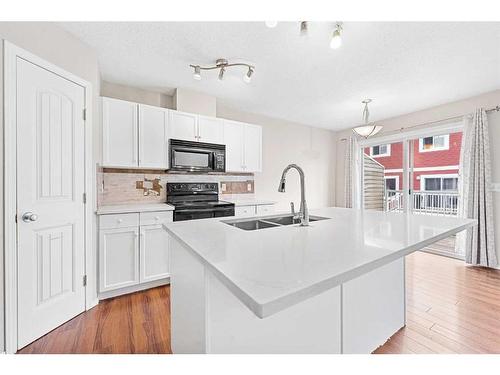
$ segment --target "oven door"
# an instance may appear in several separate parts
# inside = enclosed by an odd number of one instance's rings
[[[186,209],[174,210],[174,221],[180,221],[200,219],[209,218],[219,217],[234,216],[235,212],[234,209],[234,205],[229,207],[212,208],[202,209]]]
[[[209,172],[214,170],[214,154],[213,150],[198,148],[191,148],[179,146],[171,147],[170,162],[170,170],[193,171]]]

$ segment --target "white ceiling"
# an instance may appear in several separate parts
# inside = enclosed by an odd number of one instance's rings
[[[377,23],[349,22],[344,24],[343,46],[337,50],[329,49],[329,39],[335,23],[310,23],[307,37],[298,36],[298,22],[279,23],[275,29],[267,28],[263,22],[223,22],[107,23],[85,22],[80,23],[61,23],[63,27],[94,48],[98,53],[102,78],[107,81],[173,94],[173,88],[182,87],[213,95],[222,103],[239,109],[305,124],[339,130],[357,125],[361,122],[362,98],[374,98],[371,108],[371,120],[382,119],[465,98],[500,88],[500,23],[440,23],[418,22],[409,23],[381,22]],[[190,64],[210,64],[219,57],[256,64],[256,69],[251,85],[242,82],[243,68],[228,71],[226,80],[219,82],[215,71],[204,72],[202,81],[193,80]]]

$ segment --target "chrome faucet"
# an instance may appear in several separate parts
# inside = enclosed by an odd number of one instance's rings
[[[300,207],[299,216],[301,220],[301,226],[309,226],[309,215],[306,201],[305,196],[305,176],[304,172],[302,168],[295,164],[290,164],[283,170],[278,190],[280,192],[285,192],[286,179],[286,175],[289,170],[293,168],[297,170],[299,174],[300,178],[301,196],[301,202]],[[293,204],[292,202],[291,206],[292,210],[292,214],[295,214]]]

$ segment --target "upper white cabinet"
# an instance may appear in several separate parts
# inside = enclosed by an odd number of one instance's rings
[[[169,169],[169,155],[168,140],[172,138],[195,142],[226,144],[226,172],[260,172],[262,168],[262,130],[260,126],[178,111],[110,98],[102,97],[103,141],[103,167],[144,168]]]
[[[260,126],[242,123],[234,121],[224,120],[224,142],[226,145],[226,171],[231,172],[260,172],[262,168],[262,132]]]
[[[140,167],[168,169],[168,128],[169,114],[167,109],[139,104],[139,155],[138,162]]]
[[[198,131],[197,132],[198,124],[198,115],[194,114],[177,111],[170,111],[169,134],[169,138],[191,141],[197,141]]]
[[[243,159],[244,163],[244,170],[247,172],[260,172],[262,169],[262,164],[261,160],[262,156],[262,127],[255,125],[245,124],[243,128],[244,128],[244,155]]]
[[[224,140],[224,128],[222,119],[215,118],[177,111],[170,111],[169,134],[169,138],[191,141],[198,142],[223,144]]]
[[[217,118],[202,116],[198,116],[198,136],[197,140],[201,142],[207,143],[224,144],[224,120]]]
[[[102,98],[102,104],[103,126],[103,166],[125,167],[138,166],[138,144],[137,140],[138,134],[138,118],[137,114],[138,108],[138,104],[110,98]]]

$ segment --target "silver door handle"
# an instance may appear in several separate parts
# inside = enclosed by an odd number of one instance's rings
[[[38,215],[31,212],[27,212],[22,215],[22,220],[27,223],[36,221],[38,219]]]

